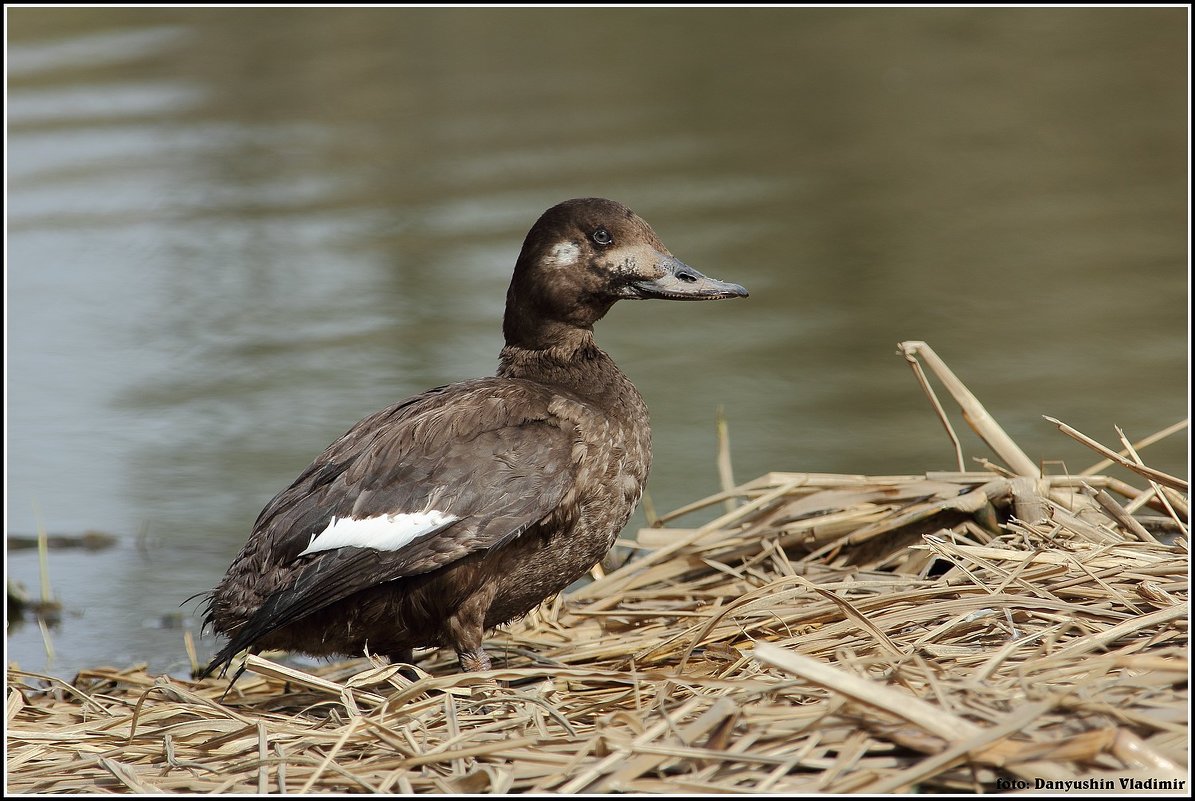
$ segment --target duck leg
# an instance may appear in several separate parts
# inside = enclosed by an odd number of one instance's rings
[[[484,614],[488,604],[474,604],[471,598],[449,621],[448,627],[462,672],[466,673],[488,671],[491,667],[491,661],[483,646]],[[476,708],[479,714],[492,714],[494,708],[487,702],[498,692],[498,682],[492,678],[484,678],[470,688],[470,697],[479,704]]]
[[[491,666],[490,658],[483,648],[483,638],[485,617],[497,589],[490,589],[472,595],[462,604],[447,622],[449,640],[457,654],[460,667],[463,672],[472,672],[489,670]]]
[[[391,664],[404,663],[408,665],[413,665],[413,648],[407,648],[390,652],[387,656]],[[418,680],[418,674],[413,667],[405,667],[399,669],[399,674],[405,678],[413,682]]]

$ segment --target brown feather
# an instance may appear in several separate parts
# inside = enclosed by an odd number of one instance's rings
[[[452,646],[467,670],[489,666],[481,641],[483,631],[522,615],[576,580],[604,556],[639,501],[652,459],[647,407],[632,384],[593,342],[592,326],[618,298],[656,297],[694,299],[745,295],[743,288],[706,279],[671,256],[644,222],[620,204],[595,198],[562,203],[545,213],[527,236],[512,279],[504,325],[506,340],[497,376],[435,388],[369,416],[333,443],[263,509],[248,540],[210,597],[207,621],[231,639],[206,670],[228,665],[239,650],[279,647],[320,655],[360,653],[364,649],[405,660],[414,646]],[[366,519],[431,510],[454,518],[394,549],[348,546],[307,554],[302,553],[334,518]]]

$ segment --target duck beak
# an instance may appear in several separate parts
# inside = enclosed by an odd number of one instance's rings
[[[748,296],[748,291],[739,284],[719,281],[706,276],[672,256],[660,254],[657,266],[664,274],[652,279],[645,279],[632,282],[629,287],[636,293],[632,297],[643,299],[687,300],[713,300]]]

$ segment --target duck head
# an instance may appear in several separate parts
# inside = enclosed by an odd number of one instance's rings
[[[536,349],[552,347],[568,337],[569,331],[588,330],[620,299],[713,300],[748,296],[747,290],[740,285],[711,279],[673,256],[646,222],[621,203],[598,198],[568,200],[547,210],[530,230],[524,242],[508,292],[504,329],[507,344]]]

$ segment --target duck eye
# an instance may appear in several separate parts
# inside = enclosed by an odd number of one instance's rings
[[[600,246],[607,246],[613,243],[613,236],[603,227],[599,227],[593,232],[592,237],[593,242]]]

